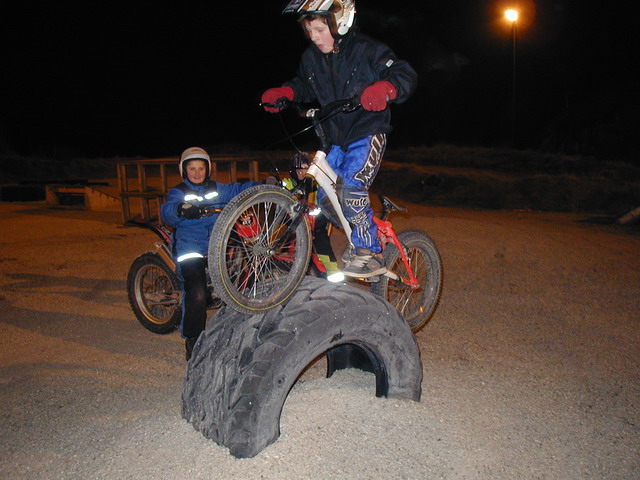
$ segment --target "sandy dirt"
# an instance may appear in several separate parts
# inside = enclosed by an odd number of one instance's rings
[[[283,409],[280,438],[253,459],[239,460],[194,430],[180,415],[182,383],[185,371],[184,347],[178,334],[159,336],[144,329],[135,318],[127,302],[125,278],[133,258],[150,249],[155,240],[151,232],[121,226],[119,214],[48,208],[43,204],[0,204],[0,405],[0,478],[5,479],[371,479],[375,478],[442,479],[623,479],[640,478],[640,308],[640,236],[637,230],[588,222],[584,216],[522,212],[493,212],[410,206],[410,216],[396,218],[397,229],[423,229],[433,237],[442,252],[445,276],[442,300],[431,322],[417,335],[424,367],[422,402],[375,398],[374,375],[356,370],[341,371],[326,380],[322,361],[312,367],[294,386]]]

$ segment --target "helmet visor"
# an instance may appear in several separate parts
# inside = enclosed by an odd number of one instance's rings
[[[312,15],[323,15],[329,17],[329,23],[333,33],[340,36],[345,35],[353,25],[356,11],[354,0],[291,0],[282,12],[283,14],[294,13],[301,15],[309,14]]]
[[[331,9],[334,3],[339,3],[332,0],[291,0],[282,12],[283,14],[290,13],[297,13],[301,14],[308,13],[328,13]]]

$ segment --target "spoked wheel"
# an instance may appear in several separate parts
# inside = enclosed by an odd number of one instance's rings
[[[128,297],[134,313],[141,324],[150,331],[161,334],[169,333],[177,329],[180,323],[182,314],[181,309],[181,291],[179,278],[156,253],[148,252],[138,257],[132,264],[129,271],[127,281]]]
[[[238,312],[252,314],[271,309],[287,300],[294,292],[304,277],[308,266],[311,249],[311,237],[307,221],[302,213],[296,212],[299,202],[293,195],[276,186],[259,185],[237,195],[224,209],[217,220],[210,241],[208,259],[210,273],[218,295],[226,304]]]
[[[383,276],[380,282],[370,284],[372,292],[383,297],[401,313],[414,333],[421,329],[428,321],[436,308],[440,295],[442,280],[442,265],[439,253],[432,239],[422,232],[416,231],[409,231],[398,234],[399,241],[407,251],[407,255],[412,269],[420,285],[417,290]],[[387,267],[403,277],[408,277],[407,272],[399,252],[395,245],[389,243],[384,251],[384,256]]]

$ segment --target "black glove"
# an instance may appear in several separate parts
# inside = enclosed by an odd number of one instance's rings
[[[191,204],[187,203],[179,203],[177,211],[178,215],[186,219],[195,219],[200,218],[202,213],[200,208]]]

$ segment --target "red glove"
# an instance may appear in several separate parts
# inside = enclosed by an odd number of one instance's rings
[[[286,98],[293,101],[295,93],[291,87],[287,86],[272,88],[264,92],[261,101],[264,105],[264,103],[275,104],[279,99]],[[282,108],[278,108],[266,106],[263,105],[263,107],[266,111],[271,113],[275,113],[279,112]]]
[[[394,100],[397,96],[396,88],[388,81],[378,81],[364,89],[361,95],[360,102],[364,109],[370,111],[381,111],[385,109],[390,100]]]

